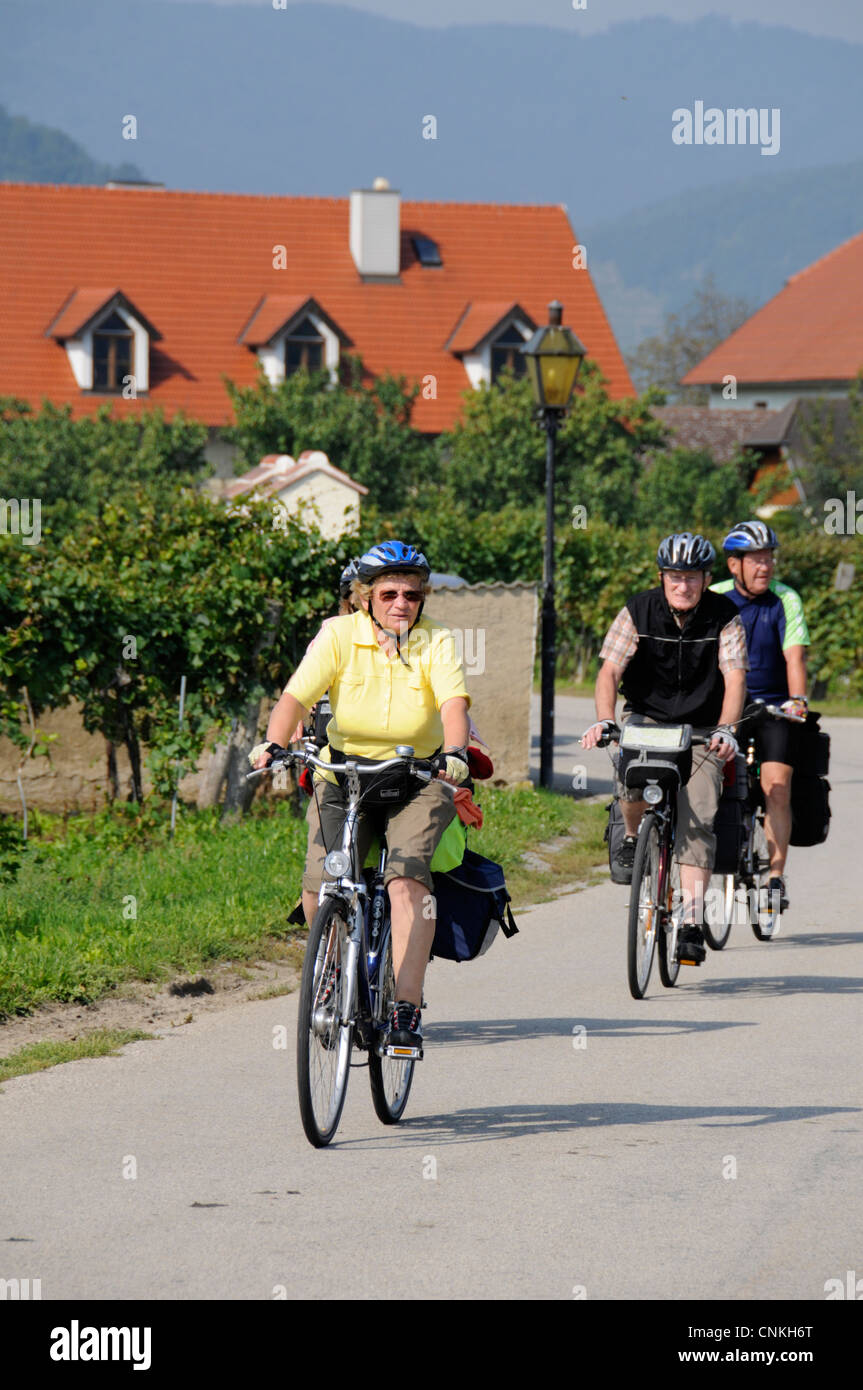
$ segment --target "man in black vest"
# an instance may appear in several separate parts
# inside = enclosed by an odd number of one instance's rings
[[[600,653],[602,664],[596,681],[595,700],[598,720],[581,739],[585,748],[593,747],[614,722],[618,687],[625,698],[624,719],[635,712],[661,724],[691,724],[695,733],[712,735],[708,753],[694,759],[691,779],[680,795],[676,853],[680,862],[685,924],[678,935],[680,962],[699,965],[706,955],[700,922],[717,844],[712,829],[721,792],[723,764],[738,751],[733,727],[743,711],[748,663],[744,631],[734,603],[709,589],[716,551],[706,538],[685,531],[663,539],[657,552],[660,586],[634,595],[620,611],[608,631]],[[638,791],[630,791],[617,784],[626,834],[618,854],[619,866],[631,872],[639,824],[646,807]]]

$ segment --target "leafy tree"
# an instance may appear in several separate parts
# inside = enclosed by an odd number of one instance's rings
[[[439,440],[447,490],[473,511],[488,511],[512,507],[531,508],[543,501],[545,490],[546,435],[538,425],[529,381],[504,373],[497,383],[465,394],[463,416],[450,433]],[[585,506],[588,515],[624,523],[631,514],[631,496],[642,469],[641,456],[646,449],[660,447],[666,433],[649,411],[660,397],[649,394],[637,400],[611,400],[597,367],[588,361],[583,367],[579,387],[557,437],[555,453],[555,500],[558,519],[570,518],[574,505]]]
[[[367,386],[359,358],[349,357],[343,365],[343,379],[332,387],[327,373],[299,370],[273,387],[261,369],[255,387],[238,387],[226,379],[226,387],[234,408],[237,423],[223,432],[239,449],[237,472],[256,466],[267,453],[285,453],[295,457],[307,449],[322,449],[333,464],[369,488],[369,501],[383,506],[398,506],[407,500],[419,479],[427,479],[434,469],[435,453],[423,436],[411,426],[412,408],[420,387],[408,387],[405,378],[384,374]]]
[[[849,390],[847,427],[843,436],[837,438],[837,419],[826,400],[802,403],[804,447],[795,460],[795,472],[805,492],[805,505],[820,524],[824,518],[824,503],[831,498],[839,498],[844,503],[847,490],[863,498],[863,369]]]
[[[723,295],[719,290],[710,271],[680,314],[670,313],[666,315],[661,333],[643,340],[626,359],[634,383],[643,391],[653,385],[675,398],[690,404],[707,403],[708,395],[707,388],[681,388],[679,384],[684,376],[714,348],[728,337],[753,313],[753,306],[742,298]]]
[[[641,525],[659,527],[668,532],[677,530],[726,531],[733,520],[752,511],[753,500],[746,486],[750,465],[741,452],[730,462],[717,463],[708,452],[677,448],[657,455],[645,468],[637,486],[635,513]]]
[[[108,404],[92,415],[73,420],[71,407],[44,402],[36,414],[26,401],[0,396],[0,492],[5,497],[40,499],[43,529],[58,538],[75,529],[83,517],[97,517],[109,502],[132,507],[144,488],[152,503],[168,511],[181,486],[204,477],[209,468],[203,452],[207,441],[206,427],[177,415],[168,422],[160,409],[132,417],[114,417]]]
[[[250,702],[279,687],[294,668],[323,615],[332,611],[339,573],[347,557],[344,547],[286,517],[275,530],[270,508],[258,503],[233,511],[203,495],[186,491],[166,514],[146,494],[136,497],[134,511],[118,504],[107,504],[97,524],[27,550],[13,536],[3,538],[0,574],[0,678],[8,717],[26,685],[35,712],[80,700],[85,728],[126,746],[133,770],[135,794],[140,797],[142,743],[154,749],[158,789],[168,791],[175,757],[192,766],[210,728],[244,716]],[[176,732],[181,675],[188,676],[184,733]],[[261,642],[261,633],[276,614],[272,640]]]
[[[434,571],[456,573],[470,583],[532,581],[541,577],[544,536],[544,507],[537,505],[527,508],[511,503],[497,511],[475,512],[465,501],[448,490],[425,489],[405,508],[395,513],[364,507],[357,551],[363,550],[386,538],[404,539],[424,551]]]

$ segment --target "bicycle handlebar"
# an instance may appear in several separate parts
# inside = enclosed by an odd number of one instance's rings
[[[363,764],[351,759],[341,763],[333,763],[320,759],[307,749],[301,750],[285,750],[284,755],[274,756],[270,763],[263,768],[253,770],[244,777],[246,782],[293,764],[300,764],[326,772],[333,772],[337,775],[345,775],[352,766],[360,777],[374,775],[408,763],[410,773],[422,781],[429,782],[438,769],[436,758],[426,759],[402,756],[372,764]]]
[[[788,713],[781,708],[764,702],[760,700],[755,700],[746,706],[743,714],[737,722],[738,727],[745,722],[760,721],[765,715],[778,719],[782,719],[794,723],[806,723],[807,714],[800,716]],[[747,714],[745,710],[752,711]]]
[[[595,747],[600,748],[606,747],[613,742],[619,743],[622,730],[615,724],[612,729],[607,730],[597,742]],[[691,738],[691,745],[693,746],[709,744],[713,735],[706,736],[693,734]]]

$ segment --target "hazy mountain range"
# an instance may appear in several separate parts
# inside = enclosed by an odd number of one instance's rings
[[[132,165],[173,188],[341,196],[383,174],[409,199],[565,203],[624,348],[657,328],[664,310],[679,307],[707,267],[727,291],[762,303],[795,271],[863,227],[863,46],[755,23],[735,24],[716,16],[686,25],[653,18],[587,37],[539,27],[496,25],[427,30],[341,8],[118,3],[104,0],[0,0],[0,97],[9,111],[68,134],[104,166]],[[782,114],[778,154],[763,155],[759,144],[674,144],[672,113],[703,108],[752,107]],[[136,140],[123,139],[124,117],[137,119]],[[429,114],[436,118],[436,139],[422,138]],[[80,181],[82,166],[70,153],[70,181]],[[56,178],[42,162],[28,177]],[[3,176],[27,177],[19,160]]]

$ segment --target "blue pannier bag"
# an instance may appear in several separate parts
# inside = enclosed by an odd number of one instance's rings
[[[458,867],[448,872],[437,872],[432,875],[436,900],[436,926],[431,955],[460,962],[474,959],[488,950],[500,929],[507,938],[519,932],[509,907],[510,896],[506,888],[503,870],[499,865],[469,850],[465,850],[463,861]]]

